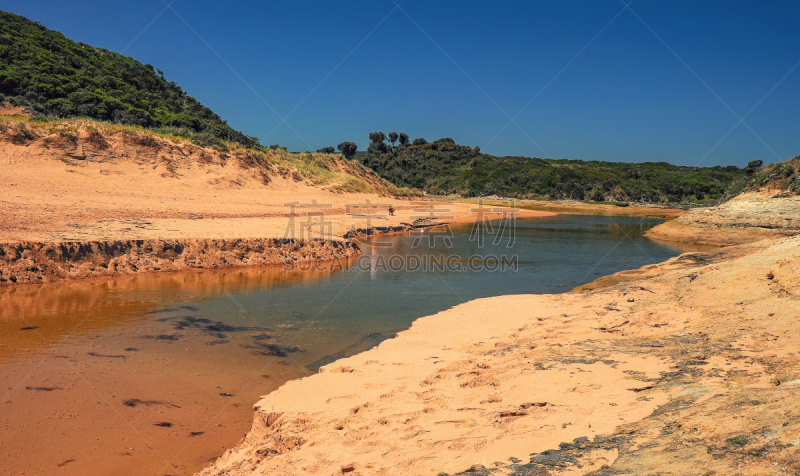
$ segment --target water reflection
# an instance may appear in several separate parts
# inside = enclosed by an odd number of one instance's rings
[[[341,261],[337,266],[329,265],[331,269],[288,270],[281,267],[247,268],[124,276],[52,283],[34,286],[0,287],[0,334],[2,341],[0,348],[0,363],[21,351],[29,352],[32,347],[51,347],[57,345],[65,336],[86,334],[109,328],[136,324],[134,322],[153,318],[154,311],[163,310],[166,302],[183,303],[200,302],[228,294],[237,294],[266,289],[276,289],[319,282],[324,275],[330,275],[333,269],[348,269],[355,258]]]

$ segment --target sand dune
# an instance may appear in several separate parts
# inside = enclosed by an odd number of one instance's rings
[[[336,221],[336,234],[341,235],[351,224],[342,221],[346,204],[363,202],[368,199],[375,203],[402,202],[386,196],[390,191],[374,174],[358,177],[359,170],[350,170],[351,163],[333,155],[319,158],[331,176],[327,183],[312,183],[320,177],[303,178],[302,172],[284,160],[284,152],[275,151],[270,163],[248,158],[249,151],[224,152],[143,133],[101,133],[67,122],[69,136],[59,129],[52,131],[34,129],[21,139],[12,125],[0,132],[0,217],[5,226],[0,231],[0,242],[30,241],[174,238],[281,238],[288,222],[283,215],[290,210],[284,203],[297,200],[307,204],[313,200],[330,206],[328,216]],[[362,187],[371,189],[362,193],[341,191],[342,180],[358,180]],[[398,223],[409,217],[401,213],[388,223]]]

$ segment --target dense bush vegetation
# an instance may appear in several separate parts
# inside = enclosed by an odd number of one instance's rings
[[[759,160],[749,163],[746,169],[747,175],[737,180],[727,192],[726,197],[732,197],[747,191],[766,191],[782,195],[800,195],[800,156],[784,162],[773,164],[762,168],[763,162]]]
[[[40,24],[10,13],[0,12],[0,101],[29,107],[38,114],[71,117],[81,116],[150,128],[171,128],[177,134],[191,135],[194,141],[214,144],[223,141],[235,142],[250,147],[259,145],[257,139],[235,130],[211,110],[186,94],[176,83],[165,80],[161,71],[114,52],[69,40],[61,33],[47,29]]]
[[[431,194],[458,194],[469,197],[493,195],[522,198],[566,198],[595,201],[630,201],[656,203],[691,201],[700,202],[720,199],[734,182],[746,176],[745,170],[733,166],[704,168],[678,166],[662,162],[632,163],[528,158],[520,157],[497,157],[481,153],[480,148],[459,145],[448,137],[429,143],[423,139],[416,139],[409,145],[394,146],[384,143],[384,133],[372,133],[367,154],[357,156],[357,160],[396,185],[420,188]]]

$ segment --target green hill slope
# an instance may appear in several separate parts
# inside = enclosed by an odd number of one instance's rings
[[[537,198],[647,202],[651,203],[704,202],[721,199],[733,184],[746,176],[746,171],[737,167],[685,167],[662,162],[630,163],[514,157],[498,157],[481,153],[480,149],[456,144],[452,139],[444,138],[431,143],[416,139],[411,145],[392,146],[373,141],[367,154],[357,156],[357,160],[396,185],[421,188],[432,194],[458,194],[469,197],[493,195],[522,198]]]
[[[7,12],[0,12],[0,101],[31,107],[36,113],[64,117],[85,117],[151,128],[170,128],[175,133],[190,135],[201,142],[212,143],[219,140],[232,141],[248,146],[258,145],[258,140],[235,130],[211,110],[183,91],[176,83],[165,80],[162,74],[151,66],[114,52],[69,40],[61,33],[47,29],[40,24]]]

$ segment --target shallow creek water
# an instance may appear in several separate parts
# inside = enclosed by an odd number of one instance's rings
[[[504,294],[563,292],[607,274],[663,261],[684,251],[643,238],[643,233],[660,221],[637,218],[566,215],[517,221],[512,244],[508,228],[497,245],[488,234],[483,248],[470,238],[470,227],[453,228],[452,248],[437,238],[432,248],[425,238],[415,248],[413,235],[383,237],[364,247],[362,258],[315,270],[256,268],[118,277],[0,289],[0,474],[161,475],[192,474],[240,440],[250,427],[254,402],[287,381],[313,374],[321,364],[366,350],[408,328],[413,320],[473,299]],[[517,269],[500,270],[495,255]],[[417,270],[398,269],[404,262]]]

